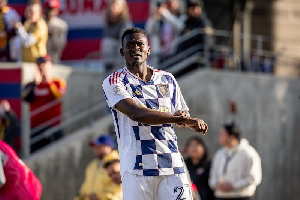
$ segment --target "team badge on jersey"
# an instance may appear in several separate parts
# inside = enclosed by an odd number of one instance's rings
[[[167,84],[160,84],[158,85],[157,86],[157,87],[159,91],[159,92],[163,97],[167,97],[168,93],[168,91],[169,89]]]
[[[115,95],[120,95],[120,91],[121,91],[119,86],[116,86],[113,88]]]

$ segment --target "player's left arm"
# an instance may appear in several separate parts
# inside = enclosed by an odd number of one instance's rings
[[[55,97],[56,98],[61,98],[66,93],[67,87],[65,81],[61,79],[54,81],[51,82],[49,86],[50,88],[50,90]]]
[[[189,109],[187,105],[181,92],[181,90],[178,83],[177,83],[176,79],[172,76],[173,79],[176,87],[176,98],[175,111],[174,116],[177,116],[190,117]],[[184,128],[187,126],[184,124],[174,124],[178,127],[180,128]]]

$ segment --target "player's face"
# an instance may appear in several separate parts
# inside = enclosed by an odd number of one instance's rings
[[[135,33],[133,34],[127,35],[124,39],[121,51],[121,54],[125,57],[126,63],[127,65],[132,66],[138,67],[145,63],[148,55],[150,55],[150,47],[148,46],[148,42],[146,37],[143,34],[139,33]]]
[[[108,166],[107,171],[109,176],[113,182],[117,184],[121,184],[120,168],[120,164],[121,163],[117,162],[115,163],[114,163]]]
[[[229,144],[228,143],[230,142],[230,137],[227,132],[225,128],[222,127],[220,130],[219,135],[219,143],[221,146],[225,146]]]
[[[112,148],[110,146],[106,145],[97,145],[99,146],[94,146],[93,149],[93,151],[96,157],[100,158],[98,159],[104,159],[102,158],[112,152]]]
[[[192,140],[189,145],[187,149],[187,153],[190,158],[195,159],[200,159],[204,156],[205,150],[203,146],[196,141],[194,140]]]

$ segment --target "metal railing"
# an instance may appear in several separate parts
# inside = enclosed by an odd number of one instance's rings
[[[253,53],[257,54],[262,65],[262,63],[264,58],[280,58],[281,63],[284,62],[289,63],[293,62],[300,63],[299,57],[284,54],[286,49],[286,45],[293,45],[297,46],[300,45],[300,41],[275,38],[270,37],[256,34],[248,35],[243,34],[235,35],[232,31],[220,30],[214,29],[212,33],[207,36],[212,40],[219,37],[224,38],[228,41],[232,41],[225,45],[215,44],[204,44],[201,46],[198,44],[189,48],[190,49],[172,56],[168,56],[168,58],[162,62],[156,63],[153,66],[157,68],[163,69],[169,66],[176,65],[180,62],[183,62],[183,58],[190,53],[189,51],[197,50],[201,49],[202,53],[198,55],[201,57],[197,60],[203,63],[204,66],[208,67],[212,66],[212,62],[214,62],[222,53],[221,49],[225,47],[229,50],[227,55],[223,55],[230,60],[234,60],[236,66],[235,69],[240,71],[242,68],[242,64],[247,66],[248,70],[251,70],[251,65]],[[191,31],[182,36],[176,38],[171,45],[166,45],[161,47],[159,52],[155,54],[155,56],[152,52],[151,56],[154,60],[158,60],[170,47],[175,48],[181,43],[199,34],[206,34],[205,29],[198,28]],[[239,52],[233,48],[233,39],[239,39],[242,41],[249,41],[251,48],[245,51],[241,50]],[[103,56],[101,52],[97,51],[96,52],[92,52],[86,57],[85,62],[85,67],[87,67],[91,61],[96,59],[100,60]],[[273,52],[265,48],[267,44],[269,46],[275,43],[281,46],[279,52]]]
[[[253,52],[258,56],[259,64],[262,65],[265,58],[273,60],[275,66],[277,60],[280,59],[280,62],[291,63],[291,62],[300,63],[300,58],[290,55],[283,55],[286,49],[286,45],[293,45],[297,46],[300,45],[300,41],[279,39],[261,35],[254,34],[247,36],[243,34],[237,37],[231,32],[222,30],[218,30],[214,29],[212,34],[207,35],[209,41],[213,38],[222,37],[231,40],[231,44],[227,43],[226,45],[210,44],[205,44],[201,45],[197,44],[188,48],[190,49],[199,47],[198,50],[201,49],[201,54],[197,54],[201,57],[197,61],[203,62],[203,66],[212,66],[218,57],[222,56],[229,60],[233,60],[235,67],[230,69],[242,70],[242,64],[247,65],[248,70],[252,71]],[[195,29],[190,32],[189,33],[177,38],[172,45],[176,47],[182,42],[186,41],[186,40],[199,34],[206,34],[205,29],[199,29]],[[238,52],[234,49],[233,44],[233,39],[237,38],[243,40],[249,40],[251,48],[246,51],[241,50]],[[158,64],[159,67],[163,69],[171,64],[175,64],[177,67],[179,61],[182,61],[181,51],[179,54],[176,54],[170,57],[166,60]],[[264,48],[266,44],[269,45],[275,43],[276,43],[282,46],[277,52],[273,52]],[[161,56],[165,49],[169,49],[169,45],[168,47],[161,47],[162,51],[157,54],[157,56]],[[222,49],[226,48],[228,52],[224,53]],[[247,59],[250,63],[246,63]]]
[[[102,83],[107,76],[118,69],[116,68],[102,74],[97,81],[87,83],[80,89],[89,91],[87,97],[79,104],[75,105],[60,116],[50,119],[46,122],[35,128],[30,131],[30,118],[56,105],[62,101],[62,99],[55,100],[33,111],[29,115],[28,106],[24,102],[22,108],[23,112],[22,121],[22,150],[24,158],[30,156],[30,145],[34,144],[46,137],[49,137],[59,130],[74,126],[82,119],[88,119],[97,114],[100,117],[108,112],[101,113],[100,111],[108,108],[102,94],[102,89],[99,95],[99,88],[102,88]],[[171,66],[167,70],[172,73],[178,72],[192,63],[201,62],[207,67],[211,65],[211,57],[216,57],[220,56],[222,49],[225,45],[215,45],[209,46],[215,49],[211,52],[207,44],[201,45],[197,44],[190,47],[184,51],[172,56],[159,64],[159,69],[164,69],[169,66]],[[245,38],[242,34],[241,39],[255,41],[257,54],[260,56],[267,56],[272,57],[275,53],[263,49],[263,42],[273,42],[272,38],[259,35],[252,35]],[[171,46],[175,46],[190,39],[198,34],[205,34],[205,29],[196,29],[186,34],[177,38]],[[236,69],[241,70],[240,62],[241,58],[234,52],[233,46],[227,45],[228,53],[224,56],[234,60],[238,60]],[[221,37],[234,38],[233,34],[228,31],[218,30],[214,30],[212,35],[209,37]],[[85,58],[85,68],[91,60],[98,59],[102,56],[100,52],[92,52]],[[56,122],[61,119],[63,120],[60,124],[53,126],[42,133],[32,138],[31,136]],[[292,60],[299,59],[291,56],[289,57],[285,56],[285,59]],[[163,46],[160,51],[163,52],[170,47],[168,46]],[[75,94],[74,97],[75,99],[78,94]]]
[[[107,114],[108,107],[105,101],[104,96],[102,90],[102,84],[104,80],[108,75],[117,70],[116,67],[110,71],[105,73],[102,73],[96,81],[92,81],[87,83],[79,89],[78,87],[78,92],[67,98],[72,99],[79,97],[77,95],[81,95],[81,91],[88,91],[86,96],[81,100],[81,103],[75,105],[66,110],[62,115],[52,118],[48,120],[42,124],[32,129],[30,127],[30,117],[36,116],[58,104],[62,102],[64,97],[57,99],[46,104],[36,109],[31,112],[29,110],[29,106],[26,102],[22,103],[22,156],[26,158],[30,156],[30,146],[40,141],[45,138],[53,136],[57,131],[77,126],[78,123],[84,119],[91,122],[93,120],[93,116],[100,117]],[[39,132],[45,129],[46,127],[47,130],[35,136],[34,135]],[[56,122],[61,120],[61,123],[54,125]],[[84,125],[88,125],[90,123],[84,123]],[[75,130],[71,130],[71,132]]]

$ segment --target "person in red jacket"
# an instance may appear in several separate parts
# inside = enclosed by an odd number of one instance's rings
[[[27,199],[34,200],[39,200],[41,196],[42,190],[42,185],[38,179],[25,163],[20,160],[15,151],[7,144],[0,139],[0,200],[23,200]]]
[[[33,134],[30,136],[34,137],[40,134],[51,127],[61,124],[61,119],[62,111],[61,113],[62,103],[61,99],[66,92],[66,85],[65,81],[61,79],[53,78],[51,74],[52,60],[50,55],[46,55],[45,57],[41,57],[37,58],[37,70],[35,76],[35,80],[31,82],[26,85],[22,96],[24,100],[30,103],[31,121],[31,129],[33,129]],[[62,135],[62,131],[58,131],[49,138],[43,140],[33,145],[31,151],[34,151],[47,144],[51,141],[60,138]]]

